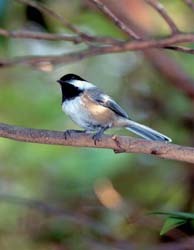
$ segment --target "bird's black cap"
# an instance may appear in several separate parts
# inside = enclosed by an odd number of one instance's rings
[[[73,74],[67,74],[63,76],[58,80],[56,81],[59,83],[68,82],[72,80],[86,81],[84,79],[77,75]]]

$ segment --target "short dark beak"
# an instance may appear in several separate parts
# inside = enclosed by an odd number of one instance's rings
[[[57,83],[61,84],[61,80],[57,80]]]

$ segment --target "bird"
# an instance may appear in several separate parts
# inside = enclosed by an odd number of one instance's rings
[[[130,119],[128,115],[123,108],[120,107],[110,96],[106,94],[99,88],[90,82],[75,74],[70,73],[63,76],[57,81],[60,85],[62,94],[62,108],[63,112],[70,116],[73,121],[82,128],[85,129],[81,132],[94,132],[92,137],[95,143],[100,140],[102,136],[107,129],[114,128],[125,128],[130,131],[148,140],[154,141],[167,142],[173,141],[165,135],[149,127],[134,121]],[[64,132],[66,136],[70,134],[72,130],[68,130]]]

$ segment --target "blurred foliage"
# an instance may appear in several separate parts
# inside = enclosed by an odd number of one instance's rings
[[[158,241],[161,222],[160,218],[145,217],[146,211],[159,210],[187,210],[192,211],[193,203],[187,206],[193,195],[190,189],[191,174],[193,170],[185,164],[161,159],[150,156],[126,154],[114,154],[111,150],[77,148],[21,143],[0,138],[0,248],[5,249],[94,249],[95,242],[102,243],[100,249],[109,249],[109,245],[120,242],[134,242],[148,247]],[[1,69],[1,75],[0,110],[1,122],[26,127],[60,130],[78,127],[61,112],[61,93],[56,81],[60,76],[70,72],[74,72],[95,83],[116,99],[129,114],[131,118],[151,126],[172,138],[173,142],[192,146],[193,140],[193,127],[187,124],[193,124],[193,102],[163,79],[151,66],[141,53],[123,53],[94,57],[72,65],[64,65],[56,68],[51,72],[44,72],[23,66]],[[108,20],[84,1],[58,1],[44,1],[50,8],[63,15],[80,28],[93,34],[106,35],[122,38],[121,32]],[[7,39],[0,43],[0,57],[12,57],[17,55],[62,53],[72,51],[81,47],[64,42],[55,42]],[[12,1],[0,0],[0,9],[2,24],[6,29],[19,29],[24,28],[33,29],[34,25],[26,18],[24,5]],[[178,1],[162,1],[176,19],[183,30],[193,30],[192,22],[194,14]],[[1,198],[1,195],[27,198],[27,203],[34,199],[57,206],[53,213],[35,206],[31,209],[22,202],[15,202]],[[193,67],[194,57],[172,52],[168,55],[172,57],[194,78]],[[48,29],[57,32],[68,32],[62,26],[50,17],[44,16]],[[166,32],[166,26],[161,20],[154,23],[154,32],[157,37]],[[103,202],[116,197],[121,197],[112,201],[116,204],[113,208],[107,207]],[[121,130],[113,130],[108,132],[128,135],[129,131]],[[99,186],[102,180],[108,180],[109,185]],[[151,11],[150,18],[155,18],[156,14]],[[6,10],[2,11],[2,7],[6,6]]]

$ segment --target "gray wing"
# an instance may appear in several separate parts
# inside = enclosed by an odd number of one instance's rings
[[[95,87],[95,88],[88,89],[87,91],[89,95],[94,100],[103,106],[109,108],[117,114],[125,118],[128,118],[128,114],[115,102],[112,98],[105,94],[99,89]]]

